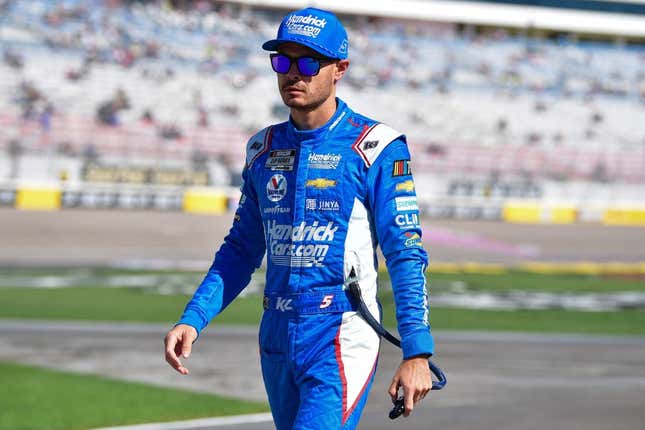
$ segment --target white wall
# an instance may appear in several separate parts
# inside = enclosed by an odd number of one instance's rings
[[[566,10],[552,8],[474,3],[454,1],[429,0],[425,1],[413,0],[379,0],[350,2],[343,0],[230,0],[238,3],[289,9],[296,9],[312,6],[331,10],[340,13],[416,19],[484,25],[503,26],[521,28],[531,27],[561,31],[640,37],[645,37],[645,17],[626,14],[621,14]]]

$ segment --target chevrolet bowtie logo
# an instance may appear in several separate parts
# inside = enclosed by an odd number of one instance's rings
[[[319,178],[315,179],[307,180],[306,185],[307,187],[311,187],[319,189],[323,189],[336,186],[336,182],[337,181],[324,178]]]
[[[414,184],[412,180],[407,180],[407,181],[399,183],[396,186],[396,191],[404,191],[411,192],[415,190]]]

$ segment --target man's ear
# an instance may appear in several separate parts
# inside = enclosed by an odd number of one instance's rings
[[[350,63],[350,59],[344,59],[342,60],[338,60],[336,63],[335,71],[334,76],[334,83],[338,82],[344,75],[348,69]]]

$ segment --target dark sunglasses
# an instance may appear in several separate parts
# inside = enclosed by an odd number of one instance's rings
[[[314,76],[318,74],[322,64],[330,63],[335,60],[322,57],[303,56],[294,58],[280,53],[275,53],[270,55],[271,63],[273,69],[276,73],[285,74],[289,72],[294,61],[296,63],[298,71],[304,76]]]

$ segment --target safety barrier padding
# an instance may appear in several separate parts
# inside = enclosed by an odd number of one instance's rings
[[[541,204],[537,202],[509,202],[504,205],[503,212],[503,220],[507,222],[518,223],[549,223],[564,224],[575,223],[578,219],[578,210],[575,206],[567,205]]]
[[[610,208],[605,210],[603,214],[603,223],[609,225],[628,225],[641,226],[645,225],[645,207],[636,207],[632,208],[626,207],[628,208]]]
[[[225,193],[204,189],[189,189],[184,193],[183,206],[184,212],[198,214],[223,214],[227,212],[228,204],[228,198]]]
[[[551,207],[549,211],[550,215],[550,222],[560,224],[568,224],[575,223],[578,219],[578,211],[576,207],[570,206],[559,205]]]
[[[61,190],[56,188],[40,188],[34,187],[32,188],[19,188],[16,195],[15,206],[17,209],[26,210],[58,210],[61,206]]]
[[[502,215],[504,222],[521,223],[540,223],[542,218],[542,208],[537,202],[512,202],[504,205]]]

